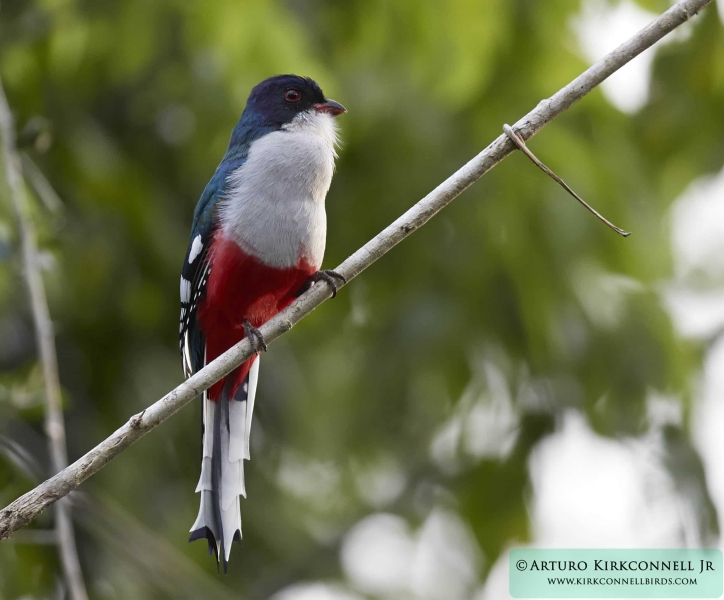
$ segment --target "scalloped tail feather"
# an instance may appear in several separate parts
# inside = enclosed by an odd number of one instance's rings
[[[249,440],[259,367],[259,357],[256,357],[245,380],[236,392],[233,400],[229,401],[225,385],[219,403],[210,401],[205,393],[203,399],[203,444],[201,476],[195,492],[201,492],[200,509],[188,541],[207,539],[209,554],[214,553],[218,562],[222,562],[225,574],[233,540],[241,542],[241,521],[239,495],[246,496],[243,462],[251,457]]]

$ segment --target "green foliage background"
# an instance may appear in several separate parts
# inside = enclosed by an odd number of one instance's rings
[[[667,209],[693,178],[720,170],[724,159],[724,35],[714,7],[702,12],[687,39],[662,47],[656,57],[649,103],[633,116],[620,113],[597,90],[535,137],[530,146],[580,194],[633,235],[624,241],[596,221],[520,155],[515,154],[278,343],[263,358],[252,461],[247,464],[249,499],[243,502],[244,543],[234,549],[229,577],[217,578],[203,547],[185,542],[196,513],[200,439],[198,410],[190,406],[107,466],[82,488],[87,505],[76,511],[81,559],[93,598],[267,597],[295,580],[343,580],[337,552],[342,535],[359,519],[380,508],[403,516],[414,526],[439,502],[452,507],[470,527],[482,552],[480,580],[509,544],[529,540],[530,450],[554,430],[564,409],[581,411],[596,432],[620,439],[648,431],[645,399],[651,391],[680,399],[687,422],[701,349],[677,337],[658,290],[672,271]],[[0,9],[0,73],[21,132],[43,131],[26,150],[64,202],[56,211],[31,198],[45,261],[51,312],[56,322],[70,457],[78,457],[183,379],[177,349],[178,279],[193,208],[223,152],[252,85],[271,74],[293,72],[311,76],[350,111],[340,120],[344,143],[327,203],[329,230],[325,267],[332,268],[500,134],[502,123],[514,121],[586,68],[568,23],[580,8],[578,0],[387,0],[241,2],[237,0],[4,0]],[[5,505],[48,474],[42,422],[42,391],[9,203],[0,208],[0,332],[4,337],[0,378],[0,504]],[[502,374],[514,400],[517,438],[509,453],[481,458],[454,447],[455,468],[444,469],[431,458],[430,443],[467,393],[487,395],[485,368],[492,365]],[[1,542],[0,598],[50,597],[59,573],[54,547]],[[325,494],[304,494],[279,484],[278,474],[290,459],[333,467],[337,475]],[[373,507],[357,483],[359,472],[391,461],[405,479],[402,493],[387,505]],[[666,439],[690,449],[686,427]],[[638,4],[660,13],[669,2],[649,0]],[[32,527],[52,526],[49,510]]]

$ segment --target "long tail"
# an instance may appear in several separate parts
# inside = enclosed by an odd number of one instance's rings
[[[256,357],[244,381],[230,402],[225,384],[219,402],[210,401],[205,392],[203,398],[203,431],[201,476],[195,492],[201,492],[200,510],[191,531],[190,541],[207,538],[209,554],[214,553],[218,561],[222,562],[225,574],[233,540],[241,541],[241,519],[238,495],[246,496],[243,461],[250,458],[249,440],[259,367],[259,357]]]

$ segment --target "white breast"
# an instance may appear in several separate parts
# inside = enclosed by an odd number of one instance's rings
[[[292,267],[302,258],[318,269],[321,264],[326,242],[326,216],[324,203],[334,170],[335,146],[337,140],[334,120],[330,115],[311,112],[298,115],[294,121],[279,131],[268,134],[251,144],[247,161],[228,177],[230,191],[220,207],[220,221],[224,236],[235,241],[246,253],[253,255],[266,264],[277,267]]]

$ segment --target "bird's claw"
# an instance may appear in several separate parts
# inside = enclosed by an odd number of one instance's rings
[[[345,277],[339,273],[333,270],[320,270],[311,275],[305,284],[304,288],[301,293],[308,290],[313,284],[323,280],[328,284],[332,291],[332,298],[336,297],[339,287],[337,281],[341,280],[342,284],[347,282]]]
[[[267,351],[267,345],[263,336],[260,331],[247,320],[244,320],[244,331],[246,336],[255,352],[256,355],[260,354],[261,349],[265,352]]]

